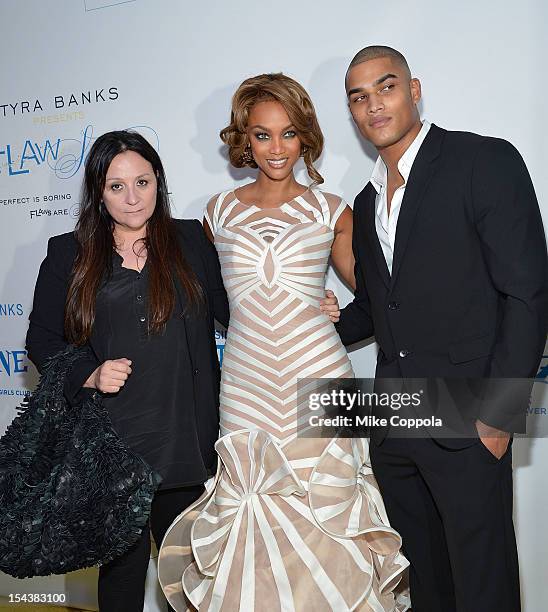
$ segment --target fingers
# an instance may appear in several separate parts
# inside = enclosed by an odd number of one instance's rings
[[[128,374],[124,372],[113,371],[109,373],[105,373],[108,377],[110,380],[117,381],[126,381],[128,377]]]
[[[332,322],[338,322],[340,317],[340,311],[338,305],[320,305],[320,310],[329,317]]]
[[[340,317],[340,311],[338,307],[339,306],[324,306],[326,307],[321,307],[320,310],[329,317],[331,321],[335,322],[339,322],[338,321]]]
[[[99,390],[104,393],[115,393],[119,392],[121,387],[119,386],[105,386],[100,389]]]
[[[99,379],[98,383],[95,388],[104,393],[115,393],[119,392],[124,385],[126,381],[116,381],[112,379]]]
[[[332,290],[326,288],[325,292],[325,296],[320,302],[321,307],[326,306],[335,306],[338,310],[338,300],[336,296]]]
[[[130,366],[125,364],[113,362],[105,362],[105,367],[103,371],[104,375],[114,380],[121,381],[125,381],[131,373],[132,371]]]
[[[330,318],[331,322],[335,323],[339,321],[340,317],[340,311],[337,297],[332,290],[326,288],[325,292],[325,296],[320,302],[320,310]]]
[[[122,372],[129,374],[131,373],[131,361],[125,358],[114,360],[110,360],[104,363],[109,363],[111,368],[113,371]]]
[[[103,393],[117,393],[124,385],[132,371],[130,365],[132,362],[126,358],[112,360],[106,360],[98,369],[96,377],[96,388]]]

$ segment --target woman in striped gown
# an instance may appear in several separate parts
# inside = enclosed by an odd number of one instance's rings
[[[312,164],[322,152],[323,139],[310,97],[296,81],[280,73],[247,78],[234,95],[230,125],[220,133],[234,166],[259,168],[255,182],[217,195],[207,204],[204,226],[219,255],[224,283],[229,297],[231,314],[223,361],[220,402],[221,437],[215,446],[220,459],[218,473],[207,493],[178,517],[166,534],[159,556],[159,577],[166,596],[175,610],[281,610],[286,611],[405,610],[409,604],[401,579],[408,562],[400,553],[401,538],[389,525],[382,499],[371,471],[367,440],[298,436],[297,378],[353,378],[352,365],[332,323],[337,314],[329,316],[320,309],[329,257],[348,285],[354,285],[351,245],[352,211],[341,198],[316,188],[324,180]],[[292,169],[302,156],[313,185],[309,187],[297,183]]]

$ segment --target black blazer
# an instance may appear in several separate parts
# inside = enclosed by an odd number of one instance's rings
[[[201,452],[205,466],[213,471],[217,462],[213,446],[218,437],[218,403],[220,379],[220,371],[214,335],[214,317],[224,326],[228,326],[229,310],[227,296],[223,285],[218,258],[214,247],[206,237],[200,222],[195,220],[174,220],[182,250],[187,261],[203,287],[207,306],[200,315],[184,314],[186,340],[193,370],[194,388],[188,399],[193,402],[197,421],[198,441],[189,433],[189,440],[181,439],[181,444],[196,447],[196,453]],[[71,232],[50,238],[47,255],[41,265],[36,285],[26,344],[29,357],[40,372],[46,360],[67,346],[67,341],[64,335],[64,308],[70,277],[77,252],[77,242],[73,233]],[[82,388],[83,383],[101,362],[97,357],[77,361],[65,384],[65,395],[72,404],[79,404],[84,394],[94,391]],[[184,312],[184,292],[177,282],[177,308]],[[191,479],[197,481],[205,479],[209,474],[203,474]]]
[[[375,188],[369,183],[355,199],[353,245],[357,286],[354,299],[342,312],[337,327],[345,346],[374,335],[380,347],[376,371],[377,377],[513,378],[534,376],[541,358],[547,334],[548,290],[546,240],[536,197],[527,169],[518,151],[507,141],[463,132],[451,132],[432,125],[415,159],[405,191],[397,226],[392,276],[390,276],[375,229]],[[475,416],[488,424],[509,431],[518,431],[525,414],[526,405],[516,406],[515,418],[499,413],[494,405],[486,402]]]

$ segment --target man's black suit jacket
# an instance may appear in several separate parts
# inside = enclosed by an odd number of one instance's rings
[[[337,328],[345,346],[374,335],[380,348],[375,376],[415,378],[517,378],[534,376],[544,349],[547,330],[548,294],[546,241],[536,196],[528,171],[518,151],[507,141],[463,132],[451,132],[432,125],[415,159],[406,187],[397,226],[392,276],[388,270],[375,229],[375,188],[369,183],[356,198],[354,208],[353,246],[357,287],[354,300],[342,310]],[[506,412],[499,414],[493,403],[485,402],[474,416],[491,425],[509,431],[518,431],[527,406],[516,406],[515,420]]]

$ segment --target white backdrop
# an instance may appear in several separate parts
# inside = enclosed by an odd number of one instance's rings
[[[352,201],[369,177],[374,161],[374,152],[360,141],[346,108],[343,79],[347,63],[356,51],[367,44],[388,44],[403,51],[423,85],[422,115],[441,126],[503,137],[514,143],[522,153],[533,178],[546,226],[548,219],[548,190],[545,98],[546,94],[545,63],[547,45],[541,29],[548,17],[544,0],[495,0],[448,2],[429,0],[373,2],[369,0],[314,0],[263,2],[192,2],[181,0],[0,0],[1,79],[0,102],[0,429],[1,433],[14,416],[16,405],[35,383],[36,375],[24,352],[24,339],[38,266],[45,254],[48,237],[72,229],[77,215],[83,160],[93,138],[110,129],[137,127],[159,150],[166,168],[176,216],[201,218],[203,207],[211,195],[249,178],[249,172],[230,169],[217,132],[228,122],[231,95],[243,78],[262,72],[283,71],[299,80],[312,94],[327,143],[319,168],[326,180],[325,188]],[[537,612],[548,602],[545,554],[548,542],[543,512],[548,506],[543,470],[548,458],[548,442],[544,440],[517,440],[515,447],[515,514],[521,565],[524,611]],[[95,573],[82,571],[68,576],[21,582],[0,574],[0,593],[64,592],[72,603],[94,605]],[[357,375],[372,375],[376,346],[371,344],[351,353]],[[539,382],[533,405],[545,419],[546,386]],[[155,611],[159,602],[151,572],[146,609]],[[331,272],[327,286],[335,288],[343,304],[351,297]],[[538,380],[546,382],[547,359]]]

